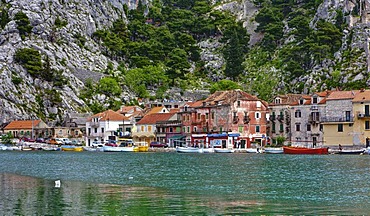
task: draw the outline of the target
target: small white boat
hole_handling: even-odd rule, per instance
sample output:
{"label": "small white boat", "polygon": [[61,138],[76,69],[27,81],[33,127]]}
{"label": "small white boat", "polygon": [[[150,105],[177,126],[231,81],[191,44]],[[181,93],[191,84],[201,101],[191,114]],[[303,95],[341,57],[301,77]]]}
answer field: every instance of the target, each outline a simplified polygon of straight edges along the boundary
{"label": "small white boat", "polygon": [[246,151],[248,153],[262,153],[262,150],[259,148],[247,148]]}
{"label": "small white boat", "polygon": [[264,148],[264,153],[273,154],[282,154],[284,153],[283,148],[267,147],[269,148]]}
{"label": "small white boat", "polygon": [[214,153],[215,152],[214,148],[201,148],[200,151],[200,153]]}
{"label": "small white boat", "polygon": [[176,150],[177,152],[182,153],[202,153],[202,149],[193,147],[178,147],[177,145]]}
{"label": "small white boat", "polygon": [[234,149],[222,148],[216,148],[214,149],[215,153],[233,153],[234,151]]}
{"label": "small white boat", "polygon": [[137,147],[133,146],[129,147],[115,147],[109,146],[106,146],[102,147],[104,152],[131,152],[138,151]]}

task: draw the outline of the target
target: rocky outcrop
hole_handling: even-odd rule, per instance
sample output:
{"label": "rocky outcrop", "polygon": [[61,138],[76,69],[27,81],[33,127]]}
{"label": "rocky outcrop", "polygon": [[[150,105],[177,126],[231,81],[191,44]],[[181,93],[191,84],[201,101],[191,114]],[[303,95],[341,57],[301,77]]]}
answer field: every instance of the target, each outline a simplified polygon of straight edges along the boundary
{"label": "rocky outcrop", "polygon": [[[128,4],[129,7],[135,7],[136,1],[104,0],[90,1],[84,0],[80,1],[62,0],[34,0],[12,1],[8,0],[5,7],[8,8],[8,14],[11,21],[1,30],[0,39],[0,77],[2,81],[0,87],[0,122],[8,121],[21,118],[25,119],[33,117],[37,114],[43,116],[46,120],[50,117],[57,118],[69,111],[80,111],[86,108],[84,102],[77,97],[87,78],[91,78],[97,82],[103,76],[99,73],[107,67],[108,62],[116,63],[103,55],[98,46],[90,37],[97,29],[108,28],[116,19],[125,19],[124,4]],[[56,88],[50,83],[31,77],[24,68],[14,62],[14,53],[21,48],[33,48],[41,52],[44,61],[47,56],[53,69],[62,71],[69,84],[61,88]],[[11,19],[20,11],[24,12],[29,19],[32,26],[32,34],[22,39],[18,31],[16,23]],[[45,90],[56,90],[60,95],[63,102],[56,104],[52,103],[48,97],[42,96]],[[18,77],[22,80],[21,84],[16,85],[11,81],[14,76]],[[55,26],[56,19],[63,20],[66,24],[62,26]],[[84,43],[78,40],[83,37]]]}

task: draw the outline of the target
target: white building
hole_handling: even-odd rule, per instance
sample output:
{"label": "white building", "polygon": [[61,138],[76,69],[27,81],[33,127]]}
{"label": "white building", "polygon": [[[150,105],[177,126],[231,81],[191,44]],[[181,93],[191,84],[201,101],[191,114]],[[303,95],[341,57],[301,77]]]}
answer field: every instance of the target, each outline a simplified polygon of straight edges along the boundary
{"label": "white building", "polygon": [[130,124],[129,118],[112,110],[108,110],[103,112],[102,112],[89,117],[86,123],[86,146],[91,146],[94,141],[105,143],[109,140],[117,140],[117,133],[123,125]]}

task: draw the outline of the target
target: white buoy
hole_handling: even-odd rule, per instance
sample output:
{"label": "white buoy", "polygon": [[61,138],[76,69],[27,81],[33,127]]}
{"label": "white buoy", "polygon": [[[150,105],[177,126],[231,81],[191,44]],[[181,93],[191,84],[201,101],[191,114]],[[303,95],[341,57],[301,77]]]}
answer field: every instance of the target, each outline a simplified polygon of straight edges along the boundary
{"label": "white buoy", "polygon": [[56,180],[55,182],[55,186],[56,188],[60,188],[61,184],[61,181],[60,180]]}
{"label": "white buoy", "polygon": [[134,178],[131,176],[128,178],[131,180]]}

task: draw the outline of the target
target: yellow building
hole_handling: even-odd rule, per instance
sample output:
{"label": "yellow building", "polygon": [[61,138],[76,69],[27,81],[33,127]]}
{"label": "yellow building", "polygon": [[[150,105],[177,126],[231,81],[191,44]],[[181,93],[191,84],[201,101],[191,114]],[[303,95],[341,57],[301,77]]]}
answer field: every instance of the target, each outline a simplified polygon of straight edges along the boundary
{"label": "yellow building", "polygon": [[370,90],[361,90],[354,98],[352,101],[353,105],[353,110],[355,117],[355,119],[353,127],[353,143],[356,145],[364,145],[369,146],[370,130]]}
{"label": "yellow building", "polygon": [[355,144],[354,127],[354,123],[352,101],[359,92],[360,91],[332,91],[326,100],[326,109],[324,114],[321,119],[321,123],[323,134],[324,146],[334,146],[336,147],[340,145],[345,146],[352,146]]}

